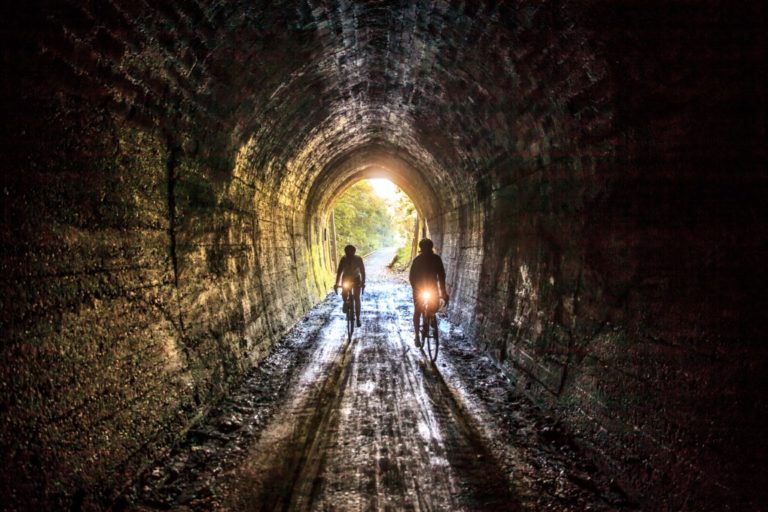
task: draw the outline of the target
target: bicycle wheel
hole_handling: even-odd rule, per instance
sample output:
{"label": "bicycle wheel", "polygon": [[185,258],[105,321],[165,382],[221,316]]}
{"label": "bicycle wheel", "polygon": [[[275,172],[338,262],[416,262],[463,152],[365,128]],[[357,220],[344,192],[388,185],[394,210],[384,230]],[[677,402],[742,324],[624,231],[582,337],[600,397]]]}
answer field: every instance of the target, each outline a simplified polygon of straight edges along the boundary
{"label": "bicycle wheel", "polygon": [[354,300],[350,300],[350,302],[347,308],[347,326],[348,340],[351,341],[355,325],[355,317],[354,304]]}
{"label": "bicycle wheel", "polygon": [[428,336],[426,337],[427,351],[430,361],[434,364],[437,358],[439,347],[439,341],[436,316],[430,315],[429,321],[427,325]]}
{"label": "bicycle wheel", "polygon": [[427,316],[423,311],[420,315],[420,322],[419,331],[421,336],[419,342],[419,348],[423,350],[423,348],[429,333],[428,329]]}

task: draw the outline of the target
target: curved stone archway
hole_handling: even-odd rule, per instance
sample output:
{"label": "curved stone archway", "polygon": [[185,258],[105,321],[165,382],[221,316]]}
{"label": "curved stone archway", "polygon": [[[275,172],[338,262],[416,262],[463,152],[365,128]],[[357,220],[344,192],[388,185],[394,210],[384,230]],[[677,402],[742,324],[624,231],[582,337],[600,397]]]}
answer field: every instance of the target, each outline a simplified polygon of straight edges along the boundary
{"label": "curved stone archway", "polygon": [[654,508],[718,504],[760,493],[764,472],[754,470],[766,451],[759,432],[768,412],[763,394],[767,353],[763,347],[765,298],[761,269],[765,258],[764,94],[756,86],[755,70],[765,61],[764,6],[755,0],[730,7],[723,2],[634,2],[525,0],[517,2],[290,0],[279,2],[169,0],[158,5],[125,0],[40,2],[2,7],[3,85],[0,95],[3,123],[2,333],[0,452],[8,462],[0,481],[0,494],[40,498],[40,507],[69,506],[77,495],[102,503],[232,386],[329,289],[333,263],[323,228],[333,200],[354,181],[382,173],[412,197],[447,263],[452,315],[538,403],[588,438]]}
{"label": "curved stone archway", "polygon": [[[456,204],[456,199],[451,200],[451,191],[446,187],[441,190],[440,197],[433,187],[436,171],[417,170],[403,158],[390,151],[377,147],[366,147],[344,156],[319,175],[313,184],[307,200],[307,215],[311,218],[316,217],[325,218],[336,200],[345,190],[358,181],[373,178],[384,178],[389,180],[406,193],[413,202],[421,218],[440,220],[444,205]],[[442,170],[443,175],[448,174]]]}

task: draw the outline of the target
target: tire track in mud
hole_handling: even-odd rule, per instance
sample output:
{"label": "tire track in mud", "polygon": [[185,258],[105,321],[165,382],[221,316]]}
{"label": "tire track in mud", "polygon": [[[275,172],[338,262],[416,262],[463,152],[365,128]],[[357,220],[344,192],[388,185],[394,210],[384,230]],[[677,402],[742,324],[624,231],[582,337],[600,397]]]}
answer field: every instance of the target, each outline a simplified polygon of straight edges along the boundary
{"label": "tire track in mud", "polygon": [[[412,351],[417,364],[421,382],[429,399],[444,438],[445,453],[450,466],[456,469],[459,491],[456,506],[463,510],[503,510],[508,511],[525,510],[524,506],[516,496],[513,485],[472,415],[444,379],[438,368],[444,362],[445,354],[440,356],[434,365],[428,362],[427,354],[424,349],[411,348],[411,342],[404,341],[404,351]],[[411,321],[410,301],[404,306],[402,299],[396,309],[399,315],[399,327],[402,332],[408,332]]]}
{"label": "tire track in mud", "polygon": [[365,336],[355,348],[355,362],[340,412],[343,420],[338,430],[328,434],[328,467],[322,478],[322,490],[317,509],[416,510],[443,510],[456,507],[451,498],[455,491],[454,480],[442,451],[434,417],[428,410],[428,400],[420,388],[413,360],[405,352],[397,328],[396,315],[379,302],[387,297],[386,292],[375,295],[377,313],[369,322]]}
{"label": "tire track in mud", "polygon": [[356,342],[355,338],[351,341],[345,340],[315,376],[303,378],[309,391],[295,398],[289,413],[275,418],[252,453],[256,453],[256,458],[246,463],[235,478],[234,488],[246,491],[233,496],[227,506],[234,510],[310,510],[316,490],[317,476],[321,469],[324,456],[322,449],[324,435],[338,419],[338,402],[343,394],[349,376],[351,348]]}
{"label": "tire track in mud", "polygon": [[510,486],[510,482],[499,465],[485,438],[477,427],[474,421],[452,392],[437,369],[431,365],[422,364],[421,369],[424,380],[446,440],[446,455],[451,466],[460,469],[458,473],[464,487],[460,502],[463,507],[470,510],[503,510],[510,511],[523,510],[523,506],[515,496]]}

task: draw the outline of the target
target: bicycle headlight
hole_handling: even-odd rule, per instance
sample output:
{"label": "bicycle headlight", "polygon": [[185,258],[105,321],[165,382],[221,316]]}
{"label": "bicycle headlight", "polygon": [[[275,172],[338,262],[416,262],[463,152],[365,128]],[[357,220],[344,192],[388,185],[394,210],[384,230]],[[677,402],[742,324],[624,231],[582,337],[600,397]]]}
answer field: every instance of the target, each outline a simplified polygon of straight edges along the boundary
{"label": "bicycle headlight", "polygon": [[431,293],[427,291],[423,292],[422,293],[422,299],[425,301],[429,301],[431,298]]}

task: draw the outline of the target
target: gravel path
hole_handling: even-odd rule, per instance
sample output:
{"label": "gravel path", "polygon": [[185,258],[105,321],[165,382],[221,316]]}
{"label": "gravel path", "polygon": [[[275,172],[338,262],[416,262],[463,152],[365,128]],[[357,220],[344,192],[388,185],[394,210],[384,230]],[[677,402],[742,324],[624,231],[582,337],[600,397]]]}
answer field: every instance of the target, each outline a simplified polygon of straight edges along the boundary
{"label": "gravel path", "polygon": [[609,510],[634,508],[623,492],[575,447],[579,445],[516,390],[514,384],[468,342],[459,329],[441,320],[442,351],[435,367],[412,342],[410,288],[384,268],[394,253],[385,249],[368,257],[366,264],[369,276],[362,311],[363,325],[348,342],[339,298],[331,295],[290,332],[263,365],[251,372],[239,389],[218,405],[168,458],[146,472],[143,480],[124,497],[122,507],[137,510],[180,509],[197,510]]}

